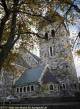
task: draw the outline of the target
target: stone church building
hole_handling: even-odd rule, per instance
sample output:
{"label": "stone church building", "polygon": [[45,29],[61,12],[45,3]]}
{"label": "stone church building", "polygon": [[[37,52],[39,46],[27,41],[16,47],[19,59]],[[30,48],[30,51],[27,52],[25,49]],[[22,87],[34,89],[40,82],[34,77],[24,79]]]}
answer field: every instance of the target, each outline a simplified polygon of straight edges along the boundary
{"label": "stone church building", "polygon": [[74,63],[72,54],[71,49],[71,47],[69,39],[69,34],[65,28],[65,26],[58,22],[50,25],[45,26],[39,33],[41,34],[43,38],[41,39],[40,40],[39,46],[40,52],[40,57],[38,57],[30,52],[28,51],[24,51],[26,52],[22,53],[23,55],[23,59],[26,60],[27,65],[29,66],[16,81],[14,85],[14,91],[16,96],[24,98],[26,97],[30,97],[47,96],[74,96],[74,94],[77,89],[77,76]]}

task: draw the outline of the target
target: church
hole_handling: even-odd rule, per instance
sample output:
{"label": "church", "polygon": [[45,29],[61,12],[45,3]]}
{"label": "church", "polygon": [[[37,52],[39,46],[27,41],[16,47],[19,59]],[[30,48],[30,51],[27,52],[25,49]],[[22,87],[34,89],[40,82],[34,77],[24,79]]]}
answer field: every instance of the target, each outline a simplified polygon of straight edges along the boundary
{"label": "church", "polygon": [[26,60],[27,63],[25,71],[22,74],[16,81],[14,85],[14,92],[16,96],[21,98],[36,97],[54,96],[74,96],[75,92],[77,89],[77,74],[75,68],[75,67],[71,50],[71,47],[69,39],[69,31],[68,33],[64,25],[60,22],[56,22],[52,24],[50,24],[42,28],[39,32],[42,36],[40,39],[39,43],[40,57],[38,57],[32,53],[27,50],[27,51],[23,53],[23,57],[25,61]]}

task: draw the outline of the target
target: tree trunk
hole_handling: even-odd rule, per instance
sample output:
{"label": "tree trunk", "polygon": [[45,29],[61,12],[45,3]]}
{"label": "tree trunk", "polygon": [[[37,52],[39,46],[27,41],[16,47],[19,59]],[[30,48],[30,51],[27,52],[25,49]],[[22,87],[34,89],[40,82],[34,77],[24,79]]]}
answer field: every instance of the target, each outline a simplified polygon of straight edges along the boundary
{"label": "tree trunk", "polygon": [[[0,55],[0,71],[2,67],[2,65],[3,65],[6,58],[7,58],[10,51],[13,47],[15,43],[15,41],[18,41],[16,40],[15,39],[16,25],[17,9],[18,4],[18,0],[14,0],[13,11],[12,18],[11,27],[11,31],[8,39],[3,49],[1,50]],[[18,38],[17,37],[17,39],[18,39]]]}
{"label": "tree trunk", "polygon": [[0,43],[3,35],[3,33],[6,21],[8,20],[10,13],[9,13],[5,14],[5,15],[2,19],[0,25]]}

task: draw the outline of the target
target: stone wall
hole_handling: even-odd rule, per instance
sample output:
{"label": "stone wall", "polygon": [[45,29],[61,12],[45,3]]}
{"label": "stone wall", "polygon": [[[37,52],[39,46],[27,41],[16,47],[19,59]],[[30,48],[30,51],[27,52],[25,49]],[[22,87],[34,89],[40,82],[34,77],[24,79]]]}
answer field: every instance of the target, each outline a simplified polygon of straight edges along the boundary
{"label": "stone wall", "polygon": [[[74,63],[73,58],[73,56],[71,50],[71,46],[69,40],[69,34],[66,30],[64,26],[61,24],[55,23],[51,25],[49,25],[46,27],[44,27],[40,34],[44,34],[43,35],[44,38],[46,31],[48,34],[48,40],[42,39],[40,39],[40,55],[42,60],[44,64],[48,64],[49,65],[51,69],[58,69],[56,68],[62,69],[63,72],[64,70],[70,74],[71,77],[72,75],[73,80],[77,80],[77,76]],[[51,36],[51,30],[53,30],[53,28],[55,32],[56,30],[55,35],[56,36]],[[50,56],[50,47],[52,47],[52,56]]]}
{"label": "stone wall", "polygon": [[3,69],[2,70],[0,76],[1,77],[0,84],[0,99],[4,99],[8,96],[12,94],[12,90],[13,82],[13,77],[10,72],[8,72]]}

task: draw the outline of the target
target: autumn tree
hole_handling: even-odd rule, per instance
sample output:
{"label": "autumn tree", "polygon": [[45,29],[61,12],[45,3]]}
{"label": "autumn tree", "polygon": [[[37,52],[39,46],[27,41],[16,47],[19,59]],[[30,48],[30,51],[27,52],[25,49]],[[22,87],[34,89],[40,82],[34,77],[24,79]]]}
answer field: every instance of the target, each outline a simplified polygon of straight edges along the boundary
{"label": "autumn tree", "polygon": [[[11,61],[14,61],[16,56],[17,56],[18,52],[15,51],[18,49],[19,49],[19,47],[33,47],[33,43],[35,40],[35,36],[37,36],[39,38],[46,38],[41,36],[43,35],[38,34],[38,30],[43,26],[47,24],[52,23],[58,20],[59,20],[64,24],[66,28],[68,28],[68,24],[71,23],[75,23],[75,18],[79,19],[78,18],[80,13],[80,10],[76,3],[75,5],[76,0],[41,0],[1,0],[0,3],[0,14],[1,12],[0,21],[0,71],[2,67],[6,65],[6,63],[11,63]],[[19,46],[17,49],[16,48],[15,44],[17,44],[18,42]],[[34,31],[33,32],[33,27],[36,30]],[[37,38],[36,39],[37,41]]]}

